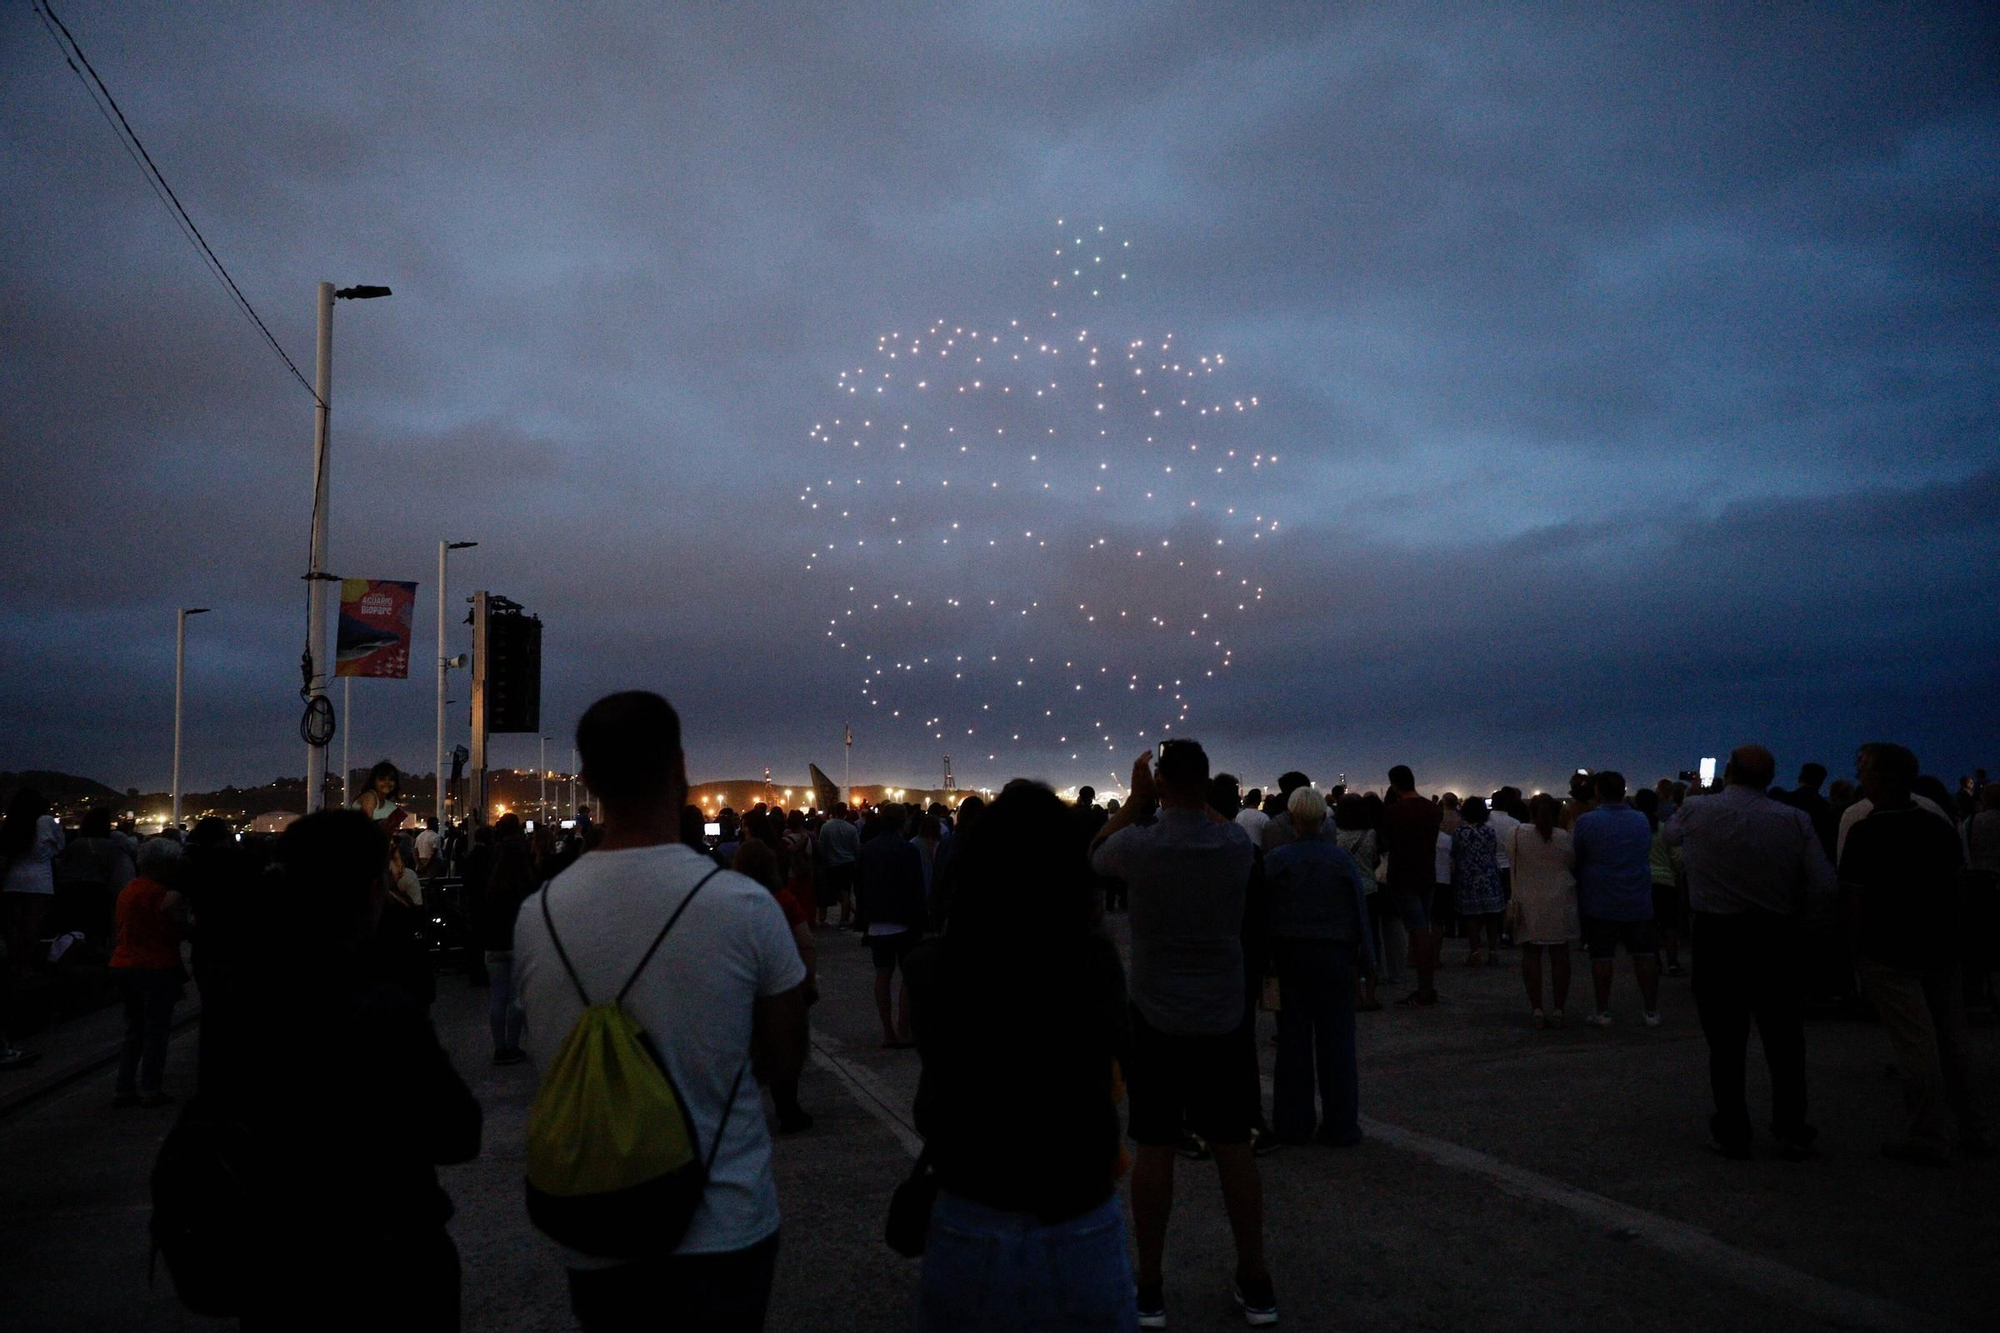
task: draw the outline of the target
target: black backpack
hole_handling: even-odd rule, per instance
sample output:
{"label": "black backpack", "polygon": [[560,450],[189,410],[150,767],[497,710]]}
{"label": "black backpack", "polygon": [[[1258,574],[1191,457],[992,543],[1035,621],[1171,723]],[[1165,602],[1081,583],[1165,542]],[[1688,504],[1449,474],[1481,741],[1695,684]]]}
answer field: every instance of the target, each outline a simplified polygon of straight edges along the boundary
{"label": "black backpack", "polygon": [[193,1313],[210,1316],[240,1315],[262,1237],[252,1196],[254,1152],[247,1126],[197,1097],[187,1103],[161,1147],[151,1178],[152,1214],[150,1224],[153,1260],[163,1257],[181,1303]]}

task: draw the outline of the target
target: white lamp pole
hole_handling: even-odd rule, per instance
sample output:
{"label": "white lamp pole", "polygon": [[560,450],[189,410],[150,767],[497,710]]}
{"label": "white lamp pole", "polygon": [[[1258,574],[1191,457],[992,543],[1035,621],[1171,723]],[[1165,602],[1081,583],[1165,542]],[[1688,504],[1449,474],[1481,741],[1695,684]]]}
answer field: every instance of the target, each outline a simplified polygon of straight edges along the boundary
{"label": "white lamp pole", "polygon": [[189,616],[208,612],[208,608],[195,607],[177,609],[175,681],[171,807],[172,822],[177,828],[181,819],[182,788],[181,778],[182,738],[186,624]]}
{"label": "white lamp pole", "polygon": [[[326,564],[330,499],[329,454],[332,317],[334,300],[385,297],[391,294],[386,286],[359,286],[336,290],[330,282],[319,282],[317,289],[316,395],[314,442],[314,503],[311,533],[307,653],[310,660],[306,688],[311,700],[324,699],[329,671],[326,616]],[[309,744],[306,801],[308,814],[324,808],[327,757],[325,746]]]}
{"label": "white lamp pole", "polygon": [[547,778],[546,745],[550,737],[543,735],[540,739],[540,790],[538,814],[540,823],[545,826],[548,822],[547,791]]}
{"label": "white lamp pole", "polygon": [[435,775],[435,814],[441,826],[447,821],[447,781],[444,768],[446,737],[446,706],[447,674],[450,663],[447,647],[447,566],[449,550],[475,548],[479,543],[440,540],[438,548],[437,608],[436,726]]}
{"label": "white lamp pole", "polygon": [[351,778],[352,773],[350,746],[353,717],[351,699],[352,676],[342,677],[343,689],[343,701],[339,728],[342,741],[341,799],[343,807],[352,805]]}

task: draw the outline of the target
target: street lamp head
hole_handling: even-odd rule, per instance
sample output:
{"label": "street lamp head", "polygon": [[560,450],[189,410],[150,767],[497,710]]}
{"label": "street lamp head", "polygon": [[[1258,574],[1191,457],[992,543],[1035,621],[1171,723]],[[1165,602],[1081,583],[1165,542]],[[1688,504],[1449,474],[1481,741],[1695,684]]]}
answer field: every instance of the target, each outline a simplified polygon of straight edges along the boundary
{"label": "street lamp head", "polygon": [[352,287],[337,289],[334,295],[340,299],[370,299],[387,297],[393,294],[388,286],[366,285],[358,285]]}
{"label": "street lamp head", "polygon": [[446,542],[446,549],[451,550],[467,549],[477,547],[480,543],[472,541],[461,541],[457,542]]}
{"label": "street lamp head", "polygon": [[195,615],[207,613],[211,609],[204,607],[181,608],[182,615]]}

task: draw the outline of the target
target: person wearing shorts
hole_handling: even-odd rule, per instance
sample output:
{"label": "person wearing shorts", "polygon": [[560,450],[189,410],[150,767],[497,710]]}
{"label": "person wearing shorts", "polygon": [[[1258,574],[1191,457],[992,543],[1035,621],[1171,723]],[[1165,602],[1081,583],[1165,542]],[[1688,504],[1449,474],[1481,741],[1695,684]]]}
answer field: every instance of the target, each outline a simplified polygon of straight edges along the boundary
{"label": "person wearing shorts", "polygon": [[1149,1023],[1135,1005],[1130,1016],[1133,1030],[1131,1069],[1126,1073],[1129,1135],[1141,1148],[1178,1149],[1185,1132],[1193,1132],[1212,1145],[1249,1145],[1256,1116],[1250,1095],[1257,1089],[1244,1086],[1238,1065],[1240,1040],[1237,1034],[1190,1034],[1163,1032]]}
{"label": "person wearing shorts", "polygon": [[906,968],[900,988],[893,983],[905,957],[923,940],[927,916],[922,866],[919,851],[901,836],[902,808],[885,803],[871,821],[856,860],[858,916],[875,966],[874,996],[885,1048],[898,1049],[913,1047]]}
{"label": "person wearing shorts", "polygon": [[[1137,1252],[1138,1315],[1141,1327],[1165,1327],[1162,1273],[1177,1147],[1189,1130],[1207,1139],[1219,1177],[1237,1254],[1233,1298],[1251,1324],[1274,1324],[1277,1314],[1263,1247],[1262,1190],[1250,1139],[1261,1093],[1254,1054],[1246,1060],[1245,1043],[1254,1045],[1255,1024],[1246,1023],[1244,917],[1256,850],[1240,823],[1210,818],[1208,758],[1196,742],[1175,738],[1162,744],[1156,777],[1150,750],[1134,763],[1130,799],[1092,839],[1091,870],[1118,878],[1128,886],[1132,943],[1129,988],[1134,1045],[1125,1075],[1129,1099],[1129,1131],[1137,1146],[1132,1174],[1132,1205]],[[1134,818],[1158,796],[1158,821],[1142,826]]]}
{"label": "person wearing shorts", "polygon": [[1651,862],[1653,831],[1646,815],[1625,802],[1626,782],[1620,773],[1607,770],[1594,775],[1595,807],[1579,815],[1571,829],[1579,910],[1590,956],[1597,1008],[1585,1021],[1600,1028],[1612,1025],[1609,1004],[1616,949],[1622,944],[1630,959],[1641,994],[1645,1026],[1656,1027],[1661,1023],[1657,1002],[1660,971],[1654,913]]}
{"label": "person wearing shorts", "polygon": [[1601,962],[1609,966],[1615,958],[1620,946],[1635,963],[1642,959],[1657,959],[1659,951],[1658,932],[1654,920],[1608,920],[1584,915],[1582,925],[1586,945],[1594,967]]}
{"label": "person wearing shorts", "polygon": [[921,940],[921,932],[908,929],[903,929],[887,934],[870,934],[866,938],[874,967],[878,974],[893,974]]}

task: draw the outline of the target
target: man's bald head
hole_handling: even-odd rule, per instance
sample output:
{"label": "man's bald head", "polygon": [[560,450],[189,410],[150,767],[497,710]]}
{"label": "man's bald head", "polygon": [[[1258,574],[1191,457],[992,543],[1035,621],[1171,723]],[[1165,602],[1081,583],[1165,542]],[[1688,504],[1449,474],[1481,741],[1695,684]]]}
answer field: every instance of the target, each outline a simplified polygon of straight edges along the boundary
{"label": "man's bald head", "polygon": [[1774,779],[1776,770],[1775,759],[1769,751],[1759,745],[1744,745],[1732,751],[1726,773],[1726,780],[1737,785],[1743,785],[1761,791],[1767,789]]}

